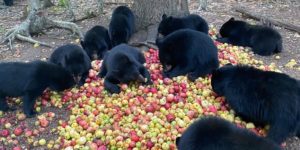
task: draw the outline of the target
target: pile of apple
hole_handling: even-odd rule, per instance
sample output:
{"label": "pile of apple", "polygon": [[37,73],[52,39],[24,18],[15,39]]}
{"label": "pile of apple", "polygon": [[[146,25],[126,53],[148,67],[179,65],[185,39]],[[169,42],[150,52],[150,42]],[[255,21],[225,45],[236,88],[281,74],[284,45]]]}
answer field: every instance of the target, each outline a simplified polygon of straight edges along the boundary
{"label": "pile of apple", "polygon": [[[92,61],[93,69],[90,70],[88,79],[84,86],[66,91],[61,94],[47,90],[42,97],[40,102],[36,109],[40,109],[41,105],[48,105],[60,108],[67,108],[71,113],[68,120],[60,120],[56,131],[59,137],[56,141],[50,143],[41,139],[35,141],[36,145],[46,145],[50,149],[54,148],[59,149],[88,149],[97,150],[114,149],[112,150],[125,149],[133,150],[138,149],[158,149],[169,150],[176,149],[175,140],[194,120],[202,116],[209,115],[219,116],[237,124],[238,126],[246,128],[260,135],[265,135],[265,129],[255,127],[253,123],[245,122],[235,115],[234,111],[229,108],[224,98],[216,95],[212,90],[210,83],[210,76],[204,78],[200,78],[193,82],[188,81],[185,75],[171,79],[162,77],[162,69],[158,57],[158,50],[150,49],[145,53],[146,61],[145,67],[150,71],[153,85],[144,86],[136,83],[120,85],[122,90],[121,94],[110,94],[103,88],[103,80],[97,77],[98,72],[101,65],[101,61]],[[262,61],[255,60],[252,53],[248,50],[244,48],[215,42],[219,50],[219,58],[222,65],[229,63],[236,64],[245,64],[252,65],[265,70],[276,70],[275,64],[268,65],[264,65]],[[55,114],[45,114],[39,118],[37,124],[43,127],[47,127],[49,123],[49,116],[53,118]],[[216,29],[210,29],[210,35],[214,38],[216,34]],[[0,136],[5,136],[10,133],[2,132]]]}

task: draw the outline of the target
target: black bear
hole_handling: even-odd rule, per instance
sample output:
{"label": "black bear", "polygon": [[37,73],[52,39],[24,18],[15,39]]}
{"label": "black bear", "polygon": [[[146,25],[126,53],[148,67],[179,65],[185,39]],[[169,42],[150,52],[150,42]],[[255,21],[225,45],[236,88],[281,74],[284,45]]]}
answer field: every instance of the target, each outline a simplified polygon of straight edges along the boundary
{"label": "black bear", "polygon": [[198,15],[192,14],[185,17],[179,18],[171,16],[168,17],[165,13],[162,17],[162,20],[159,25],[158,29],[158,33],[163,34],[161,35],[165,36],[177,30],[186,28],[195,30],[208,34],[208,32],[209,28],[207,23],[203,18]]}
{"label": "black bear", "polygon": [[75,80],[80,86],[84,84],[87,77],[88,77],[89,71],[91,68],[91,61],[90,59],[84,50],[79,46],[72,44],[67,44],[65,45],[57,48],[52,54],[49,61],[55,64],[59,65],[63,67],[72,74]]}
{"label": "black bear", "polygon": [[13,4],[13,0],[4,0],[4,4],[7,6],[12,6]]}
{"label": "black bear", "polygon": [[98,60],[102,59],[105,53],[112,48],[110,39],[108,31],[105,27],[101,26],[95,26],[88,31],[86,33],[83,41],[81,41],[81,44],[83,48],[87,53],[91,60],[95,60],[98,59]]}
{"label": "black bear", "polygon": [[110,24],[109,25],[109,33],[112,44],[113,47],[122,43],[127,43],[130,39],[135,30],[135,18],[133,13],[128,7],[124,6],[118,6],[113,12]]}
{"label": "black bear", "polygon": [[218,50],[213,41],[207,34],[197,31],[189,29],[180,29],[170,34],[163,38],[157,38],[156,43],[159,49],[159,58],[164,70],[162,76],[171,78],[182,75],[188,74],[188,79],[192,81],[196,80],[198,77],[202,77],[211,73],[215,69],[219,67],[218,54]]}
{"label": "black bear", "polygon": [[272,55],[272,54],[281,52],[283,48],[282,47],[282,38],[280,34],[275,30],[269,27],[265,26],[255,25],[251,25],[243,21],[239,21],[234,19],[235,18],[232,18],[224,24],[222,26],[220,30],[220,34],[221,38],[217,39],[217,41],[234,45],[243,46],[247,46],[252,48],[253,52],[259,55],[266,56]]}
{"label": "black bear", "polygon": [[236,112],[236,114],[245,120],[253,122],[258,125],[270,125],[267,137],[277,143],[281,143],[288,137],[295,135],[300,135],[300,99],[299,94],[300,90],[296,79],[294,79],[285,74],[269,71],[264,71],[248,66],[232,66],[230,63],[212,72],[212,78],[211,82],[214,92],[221,96],[225,96],[226,100],[231,108]]}
{"label": "black bear", "polygon": [[73,80],[72,76],[68,71],[61,67],[55,64],[49,62],[37,61],[26,63],[18,62],[14,62],[0,63],[0,110],[5,111],[12,110],[9,108],[5,98],[9,96],[13,97],[17,97],[22,96],[23,98],[23,110],[27,117],[33,117],[36,113],[34,110],[34,105],[37,97],[39,97],[48,86],[51,90],[62,91],[69,88],[75,85],[75,81]]}
{"label": "black bear", "polygon": [[151,84],[152,82],[150,77],[150,73],[148,71],[143,65],[145,63],[145,59],[143,54],[141,52],[134,48],[125,44],[120,44],[107,53],[104,58],[103,63],[101,67],[99,75],[101,78],[105,77],[104,85],[105,89],[112,93],[120,93],[120,87],[116,84],[123,83],[128,83],[132,81],[139,81],[147,84]]}
{"label": "black bear", "polygon": [[237,127],[237,126],[223,119],[215,117],[209,116],[211,117],[205,117],[201,119],[197,120],[188,127],[184,132],[181,137],[177,137],[176,143],[178,150],[282,150],[277,144],[270,140],[260,137],[253,133],[245,129]]}

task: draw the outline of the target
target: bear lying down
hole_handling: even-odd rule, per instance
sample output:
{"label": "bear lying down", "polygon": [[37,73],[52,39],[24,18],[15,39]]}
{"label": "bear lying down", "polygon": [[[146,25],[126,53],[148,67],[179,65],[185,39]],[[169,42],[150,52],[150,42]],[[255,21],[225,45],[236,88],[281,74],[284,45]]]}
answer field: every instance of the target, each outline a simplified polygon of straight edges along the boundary
{"label": "bear lying down", "polygon": [[283,48],[282,45],[282,38],[278,31],[276,31],[276,30],[266,26],[254,25],[249,24],[243,21],[236,20],[232,18],[224,24],[222,26],[220,30],[220,34],[222,38],[217,39],[217,41],[222,42],[228,43],[234,45],[251,47],[253,52],[259,55],[266,56],[272,55],[272,54],[281,52]]}

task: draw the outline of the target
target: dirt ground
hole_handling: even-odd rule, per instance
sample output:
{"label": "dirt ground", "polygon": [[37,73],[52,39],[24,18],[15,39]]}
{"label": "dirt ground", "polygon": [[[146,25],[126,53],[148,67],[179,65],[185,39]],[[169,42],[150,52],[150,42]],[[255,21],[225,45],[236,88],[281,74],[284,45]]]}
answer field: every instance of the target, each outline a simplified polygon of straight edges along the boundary
{"label": "dirt ground", "polygon": [[[200,15],[207,20],[210,25],[214,25],[219,29],[220,26],[231,17],[233,17],[253,23],[261,23],[243,17],[242,15],[234,11],[232,8],[240,5],[245,7],[249,10],[270,18],[300,26],[300,1],[286,1],[282,3],[274,3],[271,1],[262,0],[258,1],[252,0],[245,1],[225,0],[209,0],[208,11],[198,11],[198,0],[191,0],[189,5],[191,13],[195,13]],[[48,58],[52,51],[59,46],[68,43],[74,43],[79,38],[74,36],[68,31],[60,29],[49,29],[46,34],[34,36],[34,38],[53,45],[53,48],[38,47],[34,48],[32,44],[18,41],[13,42],[13,48],[11,51],[7,43],[0,45],[0,62],[7,61],[26,61],[45,58]],[[274,27],[280,32],[283,38],[284,46],[284,51],[280,54],[268,57],[262,57],[255,55],[257,59],[262,60],[267,64],[274,63],[284,72],[296,78],[300,79],[300,34],[298,33],[287,30],[281,27]],[[16,4],[12,7],[4,9],[0,9],[0,40],[7,30],[22,22],[22,15],[26,4],[26,0],[16,0]],[[83,33],[95,25],[100,25],[107,26],[112,10],[116,5],[107,4],[105,7],[104,14],[98,17],[82,21],[77,23],[83,32]],[[287,150],[300,150],[300,140],[296,138],[292,138],[287,141]],[[286,65],[292,58],[298,63],[292,67],[287,67]],[[55,17],[63,19],[63,15]],[[40,136],[47,136],[47,133],[44,133]],[[51,139],[55,139],[56,134],[52,136]],[[57,112],[59,110],[52,110]],[[43,111],[49,111],[48,109]],[[1,148],[1,142],[0,144],[0,150]]]}

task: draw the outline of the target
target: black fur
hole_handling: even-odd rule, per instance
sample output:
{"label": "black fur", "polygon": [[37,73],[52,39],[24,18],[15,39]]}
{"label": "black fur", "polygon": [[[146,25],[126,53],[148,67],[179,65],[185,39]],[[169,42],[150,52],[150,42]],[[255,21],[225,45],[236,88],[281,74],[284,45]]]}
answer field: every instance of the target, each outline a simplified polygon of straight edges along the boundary
{"label": "black fur", "polygon": [[98,60],[102,59],[106,52],[112,48],[110,39],[108,31],[105,27],[101,26],[94,26],[93,28],[86,32],[85,36],[83,41],[81,41],[81,44],[83,48],[87,53],[91,60],[95,60],[98,59]]}
{"label": "black fur", "polygon": [[128,7],[124,6],[118,6],[113,12],[110,24],[109,25],[109,33],[112,44],[113,47],[122,43],[127,43],[134,32],[135,30],[135,18],[133,13]]}
{"label": "black fur", "polygon": [[270,71],[264,71],[248,66],[233,66],[229,64],[213,72],[212,77],[212,88],[219,96],[225,96],[226,100],[232,109],[236,112],[238,116],[242,117],[244,120],[253,122],[259,125],[265,125],[269,124],[270,126],[267,137],[278,143],[283,142],[288,137],[295,135],[298,129],[298,136],[300,132],[300,110],[299,112],[300,102],[299,94],[300,90],[297,81],[287,75]]}
{"label": "black fur", "polygon": [[224,24],[223,25],[220,30],[220,34],[222,38],[216,40],[218,41],[228,43],[234,45],[243,46],[247,46],[252,48],[253,52],[259,55],[266,56],[272,55],[272,54],[281,52],[283,48],[282,47],[282,38],[278,31],[266,26],[255,25],[251,25],[243,21],[238,21],[233,18],[232,18]]}
{"label": "black fur", "polygon": [[75,80],[79,85],[83,85],[89,73],[89,69],[91,69],[91,61],[90,59],[84,50],[80,47],[76,45],[72,44],[67,44],[56,49],[52,54],[50,58],[50,62],[61,66],[65,68],[72,74]]}
{"label": "black fur", "polygon": [[151,84],[152,82],[150,77],[150,73],[148,71],[143,65],[145,63],[145,59],[143,54],[136,49],[125,44],[121,44],[115,47],[105,55],[101,69],[99,75],[101,78],[105,77],[104,85],[105,89],[112,93],[120,93],[120,87],[116,84],[123,83],[128,83],[132,81],[140,81],[145,82],[145,78],[147,79],[146,83]]}
{"label": "black fur", "polygon": [[209,28],[207,23],[203,18],[198,15],[192,14],[185,17],[179,18],[174,17],[170,16],[168,17],[165,13],[162,17],[162,21],[160,23],[158,29],[158,33],[163,34],[161,35],[165,36],[177,30],[186,28],[195,30],[208,34],[208,32]]}
{"label": "black fur", "polygon": [[233,124],[225,120],[215,117],[206,117],[199,120],[197,120],[188,127],[184,132],[182,136],[176,139],[176,143],[178,150],[279,150],[281,149],[278,145],[271,141],[258,136],[251,132],[245,129],[240,128]]}
{"label": "black fur", "polygon": [[48,86],[51,90],[61,91],[70,88],[75,84],[71,74],[68,71],[61,67],[52,63],[39,61],[32,61],[34,62],[24,63],[18,62],[0,63],[0,111],[6,111],[10,110],[6,101],[5,98],[9,96],[13,97],[17,97],[22,96],[23,98],[23,110],[27,117],[31,117],[37,113],[34,110],[34,105],[37,97],[39,97]]}
{"label": "black fur", "polygon": [[13,0],[4,0],[4,4],[7,6],[12,6],[13,4]]}
{"label": "black fur", "polygon": [[207,34],[189,29],[181,29],[176,31],[161,39],[158,38],[156,41],[156,45],[158,46],[159,50],[159,59],[163,66],[164,70],[163,75],[170,78],[182,75],[188,74],[188,79],[192,81],[196,80],[199,77],[205,76],[210,73],[219,66],[217,48],[211,38]]}

